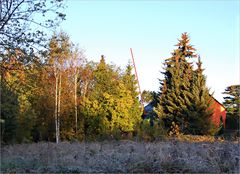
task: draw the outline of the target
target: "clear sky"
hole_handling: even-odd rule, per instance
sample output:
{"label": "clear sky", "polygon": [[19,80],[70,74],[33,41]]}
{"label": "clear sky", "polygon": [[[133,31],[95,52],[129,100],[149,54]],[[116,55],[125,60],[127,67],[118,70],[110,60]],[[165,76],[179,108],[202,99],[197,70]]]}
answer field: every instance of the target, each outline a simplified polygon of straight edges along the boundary
{"label": "clear sky", "polygon": [[145,1],[141,0],[137,1],[130,0],[118,1],[95,1],[67,0],[66,19],[61,25],[61,29],[69,34],[72,41],[79,44],[81,48],[85,49],[85,53],[88,60],[100,61],[100,55],[105,55],[107,62],[116,64],[124,68],[131,59],[130,46],[133,50],[138,73],[141,89],[158,91],[159,83],[158,79],[162,77],[161,73],[163,65],[164,59],[171,56],[171,52],[175,49],[175,45],[183,32],[188,32],[190,36],[192,45],[197,49],[197,53],[201,56],[208,86],[214,94],[215,98],[221,102],[223,101],[223,95],[221,94],[228,85],[236,84],[240,84],[239,69],[240,63],[239,59],[240,37],[239,35],[240,5],[239,1],[225,0],[203,1],[205,0],[167,1],[158,0],[152,1]]}

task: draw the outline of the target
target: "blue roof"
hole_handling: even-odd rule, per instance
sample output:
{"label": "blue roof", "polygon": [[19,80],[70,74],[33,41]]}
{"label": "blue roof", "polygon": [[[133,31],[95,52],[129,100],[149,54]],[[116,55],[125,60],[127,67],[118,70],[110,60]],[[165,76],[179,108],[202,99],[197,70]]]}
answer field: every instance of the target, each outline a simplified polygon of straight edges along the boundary
{"label": "blue roof", "polygon": [[153,107],[155,107],[151,104],[153,103],[152,102],[148,103],[144,108],[145,113],[146,112],[150,112],[153,111]]}
{"label": "blue roof", "polygon": [[150,104],[149,104],[145,106],[144,109],[146,112],[149,112],[153,110],[153,106]]}

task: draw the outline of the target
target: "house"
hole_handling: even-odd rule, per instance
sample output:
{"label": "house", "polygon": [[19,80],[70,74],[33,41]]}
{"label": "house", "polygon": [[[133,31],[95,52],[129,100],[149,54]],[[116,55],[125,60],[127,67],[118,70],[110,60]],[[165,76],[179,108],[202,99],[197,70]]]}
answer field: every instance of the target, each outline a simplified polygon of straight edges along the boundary
{"label": "house", "polygon": [[154,120],[158,118],[157,114],[154,112],[154,107],[157,105],[154,105],[154,101],[151,102],[145,106],[144,105],[144,110],[142,115],[142,119],[149,119],[150,126],[153,126],[154,124]]}
{"label": "house", "polygon": [[144,105],[144,110],[142,115],[142,119],[147,119],[151,118],[151,117],[154,112],[154,110],[153,110],[155,106],[153,101],[149,103],[145,106]]}
{"label": "house", "polygon": [[213,113],[212,118],[213,123],[217,126],[219,126],[221,122],[221,118],[222,120],[222,122],[225,128],[226,124],[226,108],[219,102],[214,98],[212,97],[214,101],[213,102],[212,108],[210,109],[213,109]]}
{"label": "house", "polygon": [[[217,126],[219,126],[221,123],[221,119],[224,127],[226,126],[226,110],[224,106],[213,97],[212,96],[213,102],[213,103],[210,109],[213,109],[212,122]],[[154,113],[153,108],[157,105],[153,102],[151,102],[144,107],[144,111],[142,117],[144,119],[149,119],[152,120],[150,119],[156,116],[151,114],[155,114],[157,113]]]}

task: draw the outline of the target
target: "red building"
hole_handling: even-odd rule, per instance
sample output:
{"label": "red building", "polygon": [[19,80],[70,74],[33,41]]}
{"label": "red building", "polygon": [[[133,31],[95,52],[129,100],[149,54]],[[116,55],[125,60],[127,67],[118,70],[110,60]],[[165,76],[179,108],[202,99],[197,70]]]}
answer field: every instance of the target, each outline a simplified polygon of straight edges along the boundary
{"label": "red building", "polygon": [[217,126],[219,126],[220,122],[221,117],[222,119],[222,121],[225,128],[226,122],[226,110],[224,106],[214,98],[213,99],[213,106],[212,104],[213,114],[212,119],[213,123]]}

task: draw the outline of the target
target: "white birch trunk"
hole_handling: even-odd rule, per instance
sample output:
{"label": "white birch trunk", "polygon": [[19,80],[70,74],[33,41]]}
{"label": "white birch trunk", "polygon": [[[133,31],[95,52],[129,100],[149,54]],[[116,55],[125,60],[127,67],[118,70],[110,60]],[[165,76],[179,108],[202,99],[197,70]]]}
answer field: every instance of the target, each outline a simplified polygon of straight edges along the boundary
{"label": "white birch trunk", "polygon": [[77,76],[78,72],[77,69],[74,77],[74,89],[75,87],[74,92],[74,97],[75,111],[75,130],[76,128],[75,132],[77,136],[77,126],[78,122],[77,119],[78,121],[77,107]]}
{"label": "white birch trunk", "polygon": [[54,71],[55,77],[55,109],[54,113],[55,125],[55,130],[56,132],[55,131],[56,139],[56,143],[60,142],[59,141],[58,132],[58,77],[56,71],[56,69],[54,69],[55,73]]}
{"label": "white birch trunk", "polygon": [[58,137],[58,142],[60,142],[60,110],[61,102],[60,104],[61,100],[61,72],[59,75],[59,81],[58,94],[59,94],[58,97],[58,114],[56,115],[58,115],[57,119],[57,123]]}

